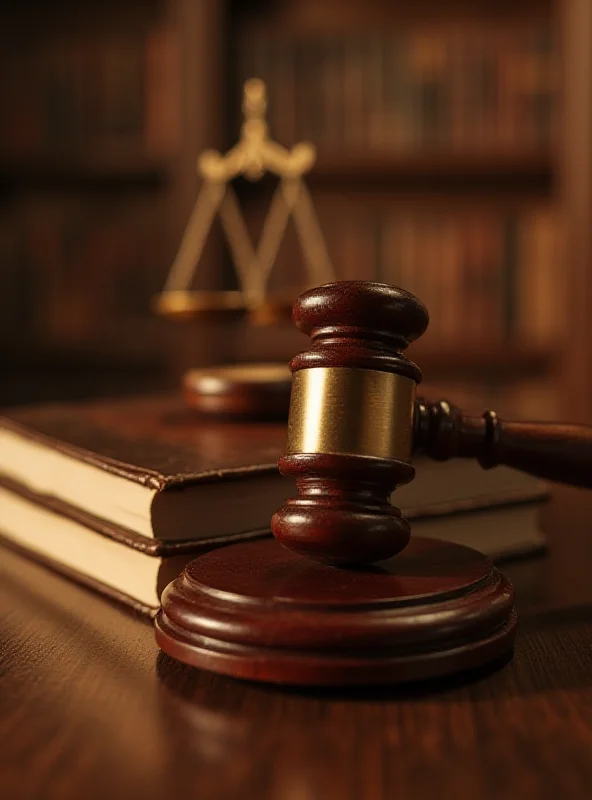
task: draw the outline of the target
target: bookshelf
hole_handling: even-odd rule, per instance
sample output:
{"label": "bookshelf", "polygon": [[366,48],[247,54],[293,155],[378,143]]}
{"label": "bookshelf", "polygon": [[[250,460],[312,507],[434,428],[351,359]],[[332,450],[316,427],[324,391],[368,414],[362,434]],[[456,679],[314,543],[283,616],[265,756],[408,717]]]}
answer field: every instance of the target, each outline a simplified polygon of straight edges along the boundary
{"label": "bookshelf", "polygon": [[569,344],[564,353],[563,368],[559,376],[567,419],[592,421],[592,324],[590,312],[592,305],[592,284],[590,279],[592,267],[592,237],[590,221],[592,217],[592,87],[590,81],[592,70],[592,5],[584,0],[570,0],[562,5],[561,28],[564,57],[563,69],[564,93],[563,122],[563,144],[560,161],[559,197],[564,211],[566,230],[565,276],[568,289],[569,316],[567,334]]}
{"label": "bookshelf", "polygon": [[[431,326],[412,352],[431,380],[424,390],[460,392],[475,407],[496,403],[503,414],[555,416],[562,412],[558,384],[565,349],[568,301],[562,265],[564,261],[563,207],[558,189],[561,179],[562,24],[564,7],[544,0],[521,3],[387,3],[376,0],[315,3],[302,0],[237,4],[233,23],[235,95],[245,76],[255,73],[268,83],[271,132],[287,146],[306,138],[318,145],[318,162],[309,180],[338,277],[385,280],[413,290],[431,310]],[[265,187],[246,187],[242,195],[261,221],[269,194]],[[242,341],[241,358],[263,353],[267,345],[264,333],[255,331]],[[280,253],[278,268],[295,275],[293,244]],[[274,343],[277,353],[297,349],[298,339],[288,331]]]}
{"label": "bookshelf", "polygon": [[10,386],[0,392],[0,403],[63,396],[141,390],[169,385],[176,354],[186,351],[199,361],[218,360],[216,342],[185,346],[184,337],[152,314],[150,299],[160,289],[197,191],[196,154],[220,137],[217,81],[222,81],[223,4],[200,0],[131,0],[81,4],[63,0],[48,5],[36,0],[22,8],[15,3],[0,10],[0,106],[3,122],[0,132],[0,350]]}
{"label": "bookshelf", "polygon": [[[0,280],[4,302],[0,352],[10,352],[16,326],[25,348],[62,361],[83,351],[99,362],[127,360],[144,382],[148,362],[153,362],[155,381],[170,382],[189,364],[262,358],[286,359],[304,343],[288,324],[276,330],[177,326],[155,318],[149,308],[151,294],[161,288],[198,191],[195,156],[208,146],[224,150],[237,139],[242,79],[257,74],[268,82],[271,134],[287,146],[308,137],[318,145],[319,159],[308,180],[338,276],[397,281],[415,290],[430,308],[433,325],[413,353],[432,381],[424,390],[462,392],[476,406],[495,402],[503,414],[592,416],[592,362],[588,331],[590,239],[588,224],[592,210],[592,106],[588,82],[592,22],[587,0],[400,2],[348,0],[152,0],[80,4],[62,0],[48,9],[39,1],[36,23],[16,5],[0,12],[3,64],[15,58],[22,67],[8,72],[19,77],[8,94],[3,80],[0,99],[21,121],[0,131]],[[270,183],[240,184],[239,192],[255,240],[270,197]],[[44,71],[52,89],[55,147],[33,146],[48,105],[35,82]],[[301,270],[294,232],[289,230],[272,280],[284,275],[296,287]],[[206,283],[228,286],[230,270],[216,236],[205,255]]]}

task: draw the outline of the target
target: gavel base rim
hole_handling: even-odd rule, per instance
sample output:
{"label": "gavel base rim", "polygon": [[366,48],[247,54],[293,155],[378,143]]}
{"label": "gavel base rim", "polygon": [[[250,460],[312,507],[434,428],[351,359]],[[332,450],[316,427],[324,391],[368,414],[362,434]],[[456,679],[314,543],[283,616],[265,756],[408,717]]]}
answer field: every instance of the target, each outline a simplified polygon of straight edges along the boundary
{"label": "gavel base rim", "polygon": [[290,685],[332,686],[406,683],[463,672],[502,658],[512,650],[516,626],[513,587],[488,558],[473,549],[441,541],[412,536],[409,546],[395,558],[366,569],[347,570],[316,563],[283,548],[273,539],[244,542],[214,550],[195,559],[163,593],[162,608],[155,621],[156,640],[164,653],[192,666],[244,679]]}

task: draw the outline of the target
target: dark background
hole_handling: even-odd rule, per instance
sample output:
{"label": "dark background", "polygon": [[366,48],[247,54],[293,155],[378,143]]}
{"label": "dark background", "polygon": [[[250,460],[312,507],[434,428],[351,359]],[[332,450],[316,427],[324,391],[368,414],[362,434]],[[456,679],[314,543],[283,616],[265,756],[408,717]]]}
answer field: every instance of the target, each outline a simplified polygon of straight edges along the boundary
{"label": "dark background", "polygon": [[[0,398],[2,405],[174,388],[186,366],[253,359],[286,360],[305,343],[287,322],[271,330],[237,322],[178,324],[156,316],[152,298],[162,289],[199,189],[195,157],[206,148],[229,149],[239,137],[243,80],[256,76],[267,82],[270,134],[287,147],[306,139],[317,145],[318,159],[308,179],[336,274],[343,278],[374,278],[411,289],[428,305],[432,320],[428,333],[413,351],[426,377],[426,392],[445,393],[471,408],[494,404],[502,413],[535,418],[566,416],[585,420],[589,415],[589,226],[591,199],[590,70],[591,12],[585,0],[510,2],[418,2],[275,0],[242,3],[219,0],[164,0],[43,4],[39,1],[2,5],[0,12]],[[237,288],[231,263],[217,224],[195,275],[196,289]],[[256,185],[240,179],[235,186],[255,241],[261,227],[274,182],[266,179]],[[288,229],[270,285],[272,291],[306,278],[294,229]]]}

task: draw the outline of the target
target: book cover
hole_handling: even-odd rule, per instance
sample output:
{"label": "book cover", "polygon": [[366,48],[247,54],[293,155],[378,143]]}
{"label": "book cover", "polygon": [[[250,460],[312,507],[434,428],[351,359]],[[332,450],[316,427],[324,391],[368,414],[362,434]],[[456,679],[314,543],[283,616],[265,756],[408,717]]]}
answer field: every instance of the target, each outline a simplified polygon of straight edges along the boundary
{"label": "book cover", "polygon": [[0,419],[0,478],[16,482],[40,498],[51,497],[134,534],[161,541],[192,541],[249,532],[268,524],[270,517],[286,496],[285,484],[281,481],[276,465],[285,443],[285,426],[278,423],[243,424],[202,421],[184,407],[181,398],[164,396],[34,407],[15,410]]}

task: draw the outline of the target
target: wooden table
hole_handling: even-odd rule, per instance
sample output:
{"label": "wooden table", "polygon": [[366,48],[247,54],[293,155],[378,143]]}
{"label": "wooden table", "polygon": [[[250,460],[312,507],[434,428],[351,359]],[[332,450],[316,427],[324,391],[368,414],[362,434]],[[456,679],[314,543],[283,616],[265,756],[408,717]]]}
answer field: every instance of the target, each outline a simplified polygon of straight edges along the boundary
{"label": "wooden table", "polygon": [[0,569],[0,798],[164,798],[325,800],[481,798],[592,798],[592,494],[559,488],[544,515],[551,542],[550,555],[505,566],[516,587],[521,624],[514,659],[498,670],[413,689],[345,692],[291,691],[244,683],[185,668],[158,653],[150,625],[87,591],[14,554],[2,551]]}

